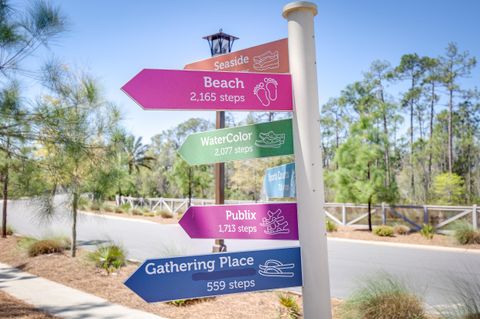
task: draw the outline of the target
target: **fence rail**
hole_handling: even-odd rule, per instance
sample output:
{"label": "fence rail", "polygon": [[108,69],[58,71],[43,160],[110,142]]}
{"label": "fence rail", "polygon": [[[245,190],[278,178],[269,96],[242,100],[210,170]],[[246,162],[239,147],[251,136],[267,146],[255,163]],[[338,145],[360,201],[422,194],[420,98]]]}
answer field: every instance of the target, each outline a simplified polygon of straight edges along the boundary
{"label": "fence rail", "polygon": [[[467,206],[449,206],[427,205],[392,205],[382,204],[372,206],[372,217],[373,223],[377,225],[382,224],[401,223],[408,224],[412,229],[417,230],[421,229],[424,224],[431,224],[438,230],[446,229],[448,225],[458,220],[465,220],[471,223],[474,229],[478,230],[479,220],[479,216],[477,205]],[[348,203],[325,203],[325,212],[326,216],[338,225],[347,226],[365,226],[368,215],[368,206]],[[188,208],[189,199],[167,198],[140,198],[124,196],[117,196],[116,201],[117,205],[129,203],[131,207],[147,207],[152,210],[166,210],[173,214],[177,214],[184,211]],[[191,205],[212,205],[215,201],[212,199],[201,199],[191,198]],[[251,201],[245,200],[226,200],[225,203],[230,204],[251,203]]]}

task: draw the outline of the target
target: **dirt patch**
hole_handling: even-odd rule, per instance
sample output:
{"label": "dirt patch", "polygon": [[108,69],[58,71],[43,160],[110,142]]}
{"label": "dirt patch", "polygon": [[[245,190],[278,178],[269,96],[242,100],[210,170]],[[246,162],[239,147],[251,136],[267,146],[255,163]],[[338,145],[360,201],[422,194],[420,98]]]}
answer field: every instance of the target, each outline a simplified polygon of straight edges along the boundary
{"label": "dirt patch", "polygon": [[439,234],[435,234],[432,239],[428,239],[422,236],[418,233],[411,233],[407,235],[396,235],[393,237],[384,237],[378,236],[370,232],[366,229],[361,229],[349,227],[338,227],[337,231],[328,233],[328,237],[341,238],[354,239],[359,240],[378,241],[394,243],[401,243],[436,246],[451,247],[466,249],[480,249],[480,244],[464,245],[460,245],[456,243],[454,238],[450,236]]}
{"label": "dirt patch", "polygon": [[[180,307],[167,303],[158,303],[148,304],[122,284],[139,265],[130,264],[123,268],[116,274],[108,275],[103,271],[96,268],[86,260],[86,252],[80,250],[77,258],[68,257],[68,253],[45,255],[34,257],[29,257],[17,248],[18,237],[10,237],[6,239],[0,239],[0,262],[6,263],[22,270],[104,298],[114,303],[145,311],[173,319],[191,319],[200,318],[204,319],[251,318],[289,318],[285,309],[278,301],[280,292],[260,292],[228,295],[211,298],[185,306]],[[333,300],[334,312],[339,303],[339,300]],[[302,302],[301,297],[296,297],[300,307]]]}
{"label": "dirt patch", "polygon": [[40,319],[50,319],[59,318],[47,314],[41,311],[26,303],[15,298],[0,290],[0,301],[1,309],[0,318]]}

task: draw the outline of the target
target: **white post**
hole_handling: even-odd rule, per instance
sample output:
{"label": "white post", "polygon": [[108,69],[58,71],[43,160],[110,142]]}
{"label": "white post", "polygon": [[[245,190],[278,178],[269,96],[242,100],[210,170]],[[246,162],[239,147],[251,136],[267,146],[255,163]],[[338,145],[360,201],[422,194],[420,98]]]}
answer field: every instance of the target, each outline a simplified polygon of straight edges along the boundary
{"label": "white post", "polygon": [[294,103],[293,121],[297,196],[299,237],[301,249],[303,281],[303,296],[304,318],[309,319],[331,319],[331,309],[327,249],[327,243],[325,227],[323,176],[320,131],[320,120],[317,81],[314,27],[313,19],[317,12],[317,8],[315,4],[303,1],[288,3],[283,9],[283,16],[288,20],[289,62],[293,85]]}

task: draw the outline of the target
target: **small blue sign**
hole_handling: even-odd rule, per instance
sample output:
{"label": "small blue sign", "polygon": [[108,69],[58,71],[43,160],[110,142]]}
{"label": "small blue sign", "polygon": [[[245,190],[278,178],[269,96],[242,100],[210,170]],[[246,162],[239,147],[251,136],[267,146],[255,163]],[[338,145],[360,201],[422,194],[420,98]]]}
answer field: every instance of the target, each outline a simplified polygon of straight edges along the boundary
{"label": "small blue sign", "polygon": [[296,198],[295,169],[295,163],[289,163],[283,165],[271,168],[266,170],[264,180],[264,190],[266,198]]}
{"label": "small blue sign", "polygon": [[300,247],[288,248],[230,253],[219,253],[215,254],[146,260],[130,277],[124,284],[147,302],[155,302],[194,298],[245,292],[302,286]]}

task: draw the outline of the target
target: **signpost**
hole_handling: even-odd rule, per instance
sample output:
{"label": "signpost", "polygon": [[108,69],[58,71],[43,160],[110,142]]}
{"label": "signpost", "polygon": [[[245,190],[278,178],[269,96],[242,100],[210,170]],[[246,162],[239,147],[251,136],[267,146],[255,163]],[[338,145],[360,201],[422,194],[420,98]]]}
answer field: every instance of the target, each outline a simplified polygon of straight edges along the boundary
{"label": "signpost", "polygon": [[245,49],[207,59],[186,65],[184,69],[202,70],[223,71],[266,72],[271,73],[289,73],[288,54],[288,39],[282,39]]}
{"label": "signpost", "polygon": [[295,169],[295,164],[293,163],[286,164],[267,169],[265,172],[264,181],[263,185],[265,194],[267,198],[296,198]]}
{"label": "signpost", "polygon": [[230,205],[204,206],[192,206],[185,213],[179,222],[181,226],[188,234],[191,238],[216,239],[214,238],[237,239],[261,239],[284,240],[298,240],[297,214],[296,203],[269,203],[265,204],[252,204]]}
{"label": "signpost", "polygon": [[232,253],[219,253],[206,255],[146,260],[132,275],[124,284],[127,286],[147,302],[154,302],[193,298],[244,292],[301,286],[302,282],[300,248],[289,248]]}
{"label": "signpost", "polygon": [[275,111],[291,111],[293,106],[292,100],[291,79],[289,74],[277,74],[255,73],[197,71],[150,69],[144,69],[122,87],[123,91],[145,109],[194,110],[227,110],[260,111],[264,112]]}
{"label": "signpost", "polygon": [[178,151],[181,156],[191,165],[207,164],[237,160],[266,157],[285,155],[293,154],[292,119],[283,120],[225,129],[220,129],[207,132],[196,133],[189,135]]}

